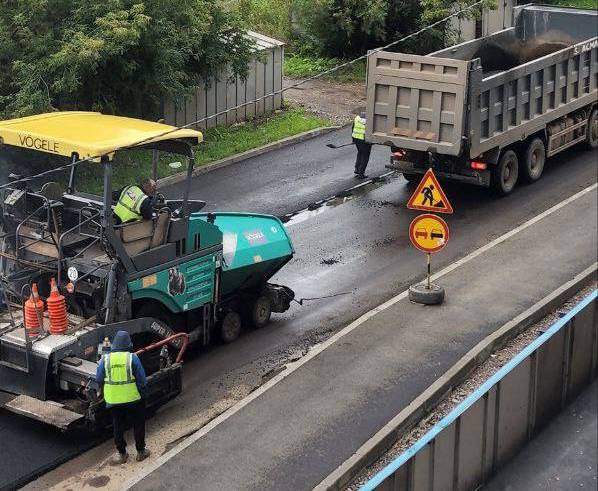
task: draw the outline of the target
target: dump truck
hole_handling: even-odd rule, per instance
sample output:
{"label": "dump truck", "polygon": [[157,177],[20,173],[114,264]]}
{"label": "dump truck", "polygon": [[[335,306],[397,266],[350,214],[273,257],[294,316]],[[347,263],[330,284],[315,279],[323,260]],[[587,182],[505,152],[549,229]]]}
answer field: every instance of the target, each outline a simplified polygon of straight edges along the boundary
{"label": "dump truck", "polygon": [[500,195],[510,194],[519,180],[534,182],[541,178],[545,159],[579,143],[584,143],[593,150],[598,147],[598,12],[591,10],[528,5],[514,8],[514,26],[485,37],[462,43],[424,56],[383,51],[372,54],[368,59],[366,141],[392,147],[389,168],[399,170],[408,181],[417,181],[428,168],[433,168],[438,178],[493,188]]}
{"label": "dump truck", "polygon": [[[160,404],[177,396],[181,389],[182,357],[188,343],[208,344],[215,335],[226,343],[236,340],[244,326],[261,327],[268,323],[272,312],[286,312],[295,295],[290,288],[268,282],[294,255],[293,245],[278,217],[246,213],[204,213],[204,201],[189,199],[194,160],[194,149],[202,140],[201,132],[145,121],[90,112],[58,112],[0,122],[0,154],[24,152],[26,161],[44,153],[59,162],[39,175],[11,175],[9,182],[0,185],[0,407],[65,429],[81,423],[97,427],[105,421],[104,403],[95,380],[95,369],[107,343],[120,328],[129,332],[148,374],[148,404]],[[150,151],[155,175],[159,151],[188,159],[184,195],[173,200],[158,195],[151,219],[116,224],[113,207],[118,191],[113,189],[113,169],[125,164],[117,156],[132,150],[139,159],[142,153]],[[50,285],[56,283],[55,294],[63,298],[67,319],[60,331],[52,328]],[[84,166],[95,166],[103,184],[101,197],[83,192]],[[48,309],[27,306],[38,291],[40,303],[47,299]],[[16,166],[27,172],[28,165]],[[65,174],[64,182],[55,176]]]}

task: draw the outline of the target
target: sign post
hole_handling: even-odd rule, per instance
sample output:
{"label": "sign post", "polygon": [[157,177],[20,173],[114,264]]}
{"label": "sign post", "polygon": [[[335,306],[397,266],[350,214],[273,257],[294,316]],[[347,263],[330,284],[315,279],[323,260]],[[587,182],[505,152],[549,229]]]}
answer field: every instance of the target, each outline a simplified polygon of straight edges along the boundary
{"label": "sign post", "polygon": [[[450,232],[447,223],[439,216],[429,213],[425,213],[416,217],[410,224],[409,235],[412,244],[421,251],[426,253],[427,259],[427,281],[423,284],[412,285],[409,290],[409,297],[411,301],[428,305],[439,304],[444,301],[445,293],[442,287],[431,282],[431,255],[443,249],[449,240]],[[406,206],[411,209],[441,213],[453,213],[453,208],[441,187],[432,170],[428,169]]]}
{"label": "sign post", "polygon": [[431,288],[431,253],[427,253],[427,289],[430,290]]}

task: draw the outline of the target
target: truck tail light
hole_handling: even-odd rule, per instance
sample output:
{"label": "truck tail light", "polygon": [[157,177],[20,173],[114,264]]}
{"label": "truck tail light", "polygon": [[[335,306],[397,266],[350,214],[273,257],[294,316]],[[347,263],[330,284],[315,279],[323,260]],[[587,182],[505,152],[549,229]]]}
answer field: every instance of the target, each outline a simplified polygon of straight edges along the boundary
{"label": "truck tail light", "polygon": [[484,162],[475,161],[471,161],[470,164],[471,168],[475,170],[486,170],[487,168],[487,164]]}

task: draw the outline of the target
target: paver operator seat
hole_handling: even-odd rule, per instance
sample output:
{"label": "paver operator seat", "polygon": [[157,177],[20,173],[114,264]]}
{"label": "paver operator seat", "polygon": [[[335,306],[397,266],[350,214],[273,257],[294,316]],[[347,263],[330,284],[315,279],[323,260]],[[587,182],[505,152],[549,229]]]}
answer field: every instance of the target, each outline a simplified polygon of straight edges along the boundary
{"label": "paver operator seat", "polygon": [[151,249],[165,244],[167,239],[169,226],[171,218],[171,211],[167,208],[162,208],[152,220],[142,220],[116,225],[115,229],[121,240],[127,253],[132,257]]}

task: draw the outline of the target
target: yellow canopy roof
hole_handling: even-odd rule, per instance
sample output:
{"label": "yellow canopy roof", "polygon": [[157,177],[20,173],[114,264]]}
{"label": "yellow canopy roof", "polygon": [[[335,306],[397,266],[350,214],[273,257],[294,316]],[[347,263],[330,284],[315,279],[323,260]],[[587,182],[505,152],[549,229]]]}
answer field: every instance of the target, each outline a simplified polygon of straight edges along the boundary
{"label": "yellow canopy roof", "polygon": [[131,118],[107,115],[93,112],[55,112],[17,119],[0,121],[0,140],[5,144],[68,157],[78,153],[79,159],[94,158],[112,154],[117,150],[122,148],[172,140],[185,140],[197,145],[203,138],[201,132],[189,129],[177,129],[169,125]]}

